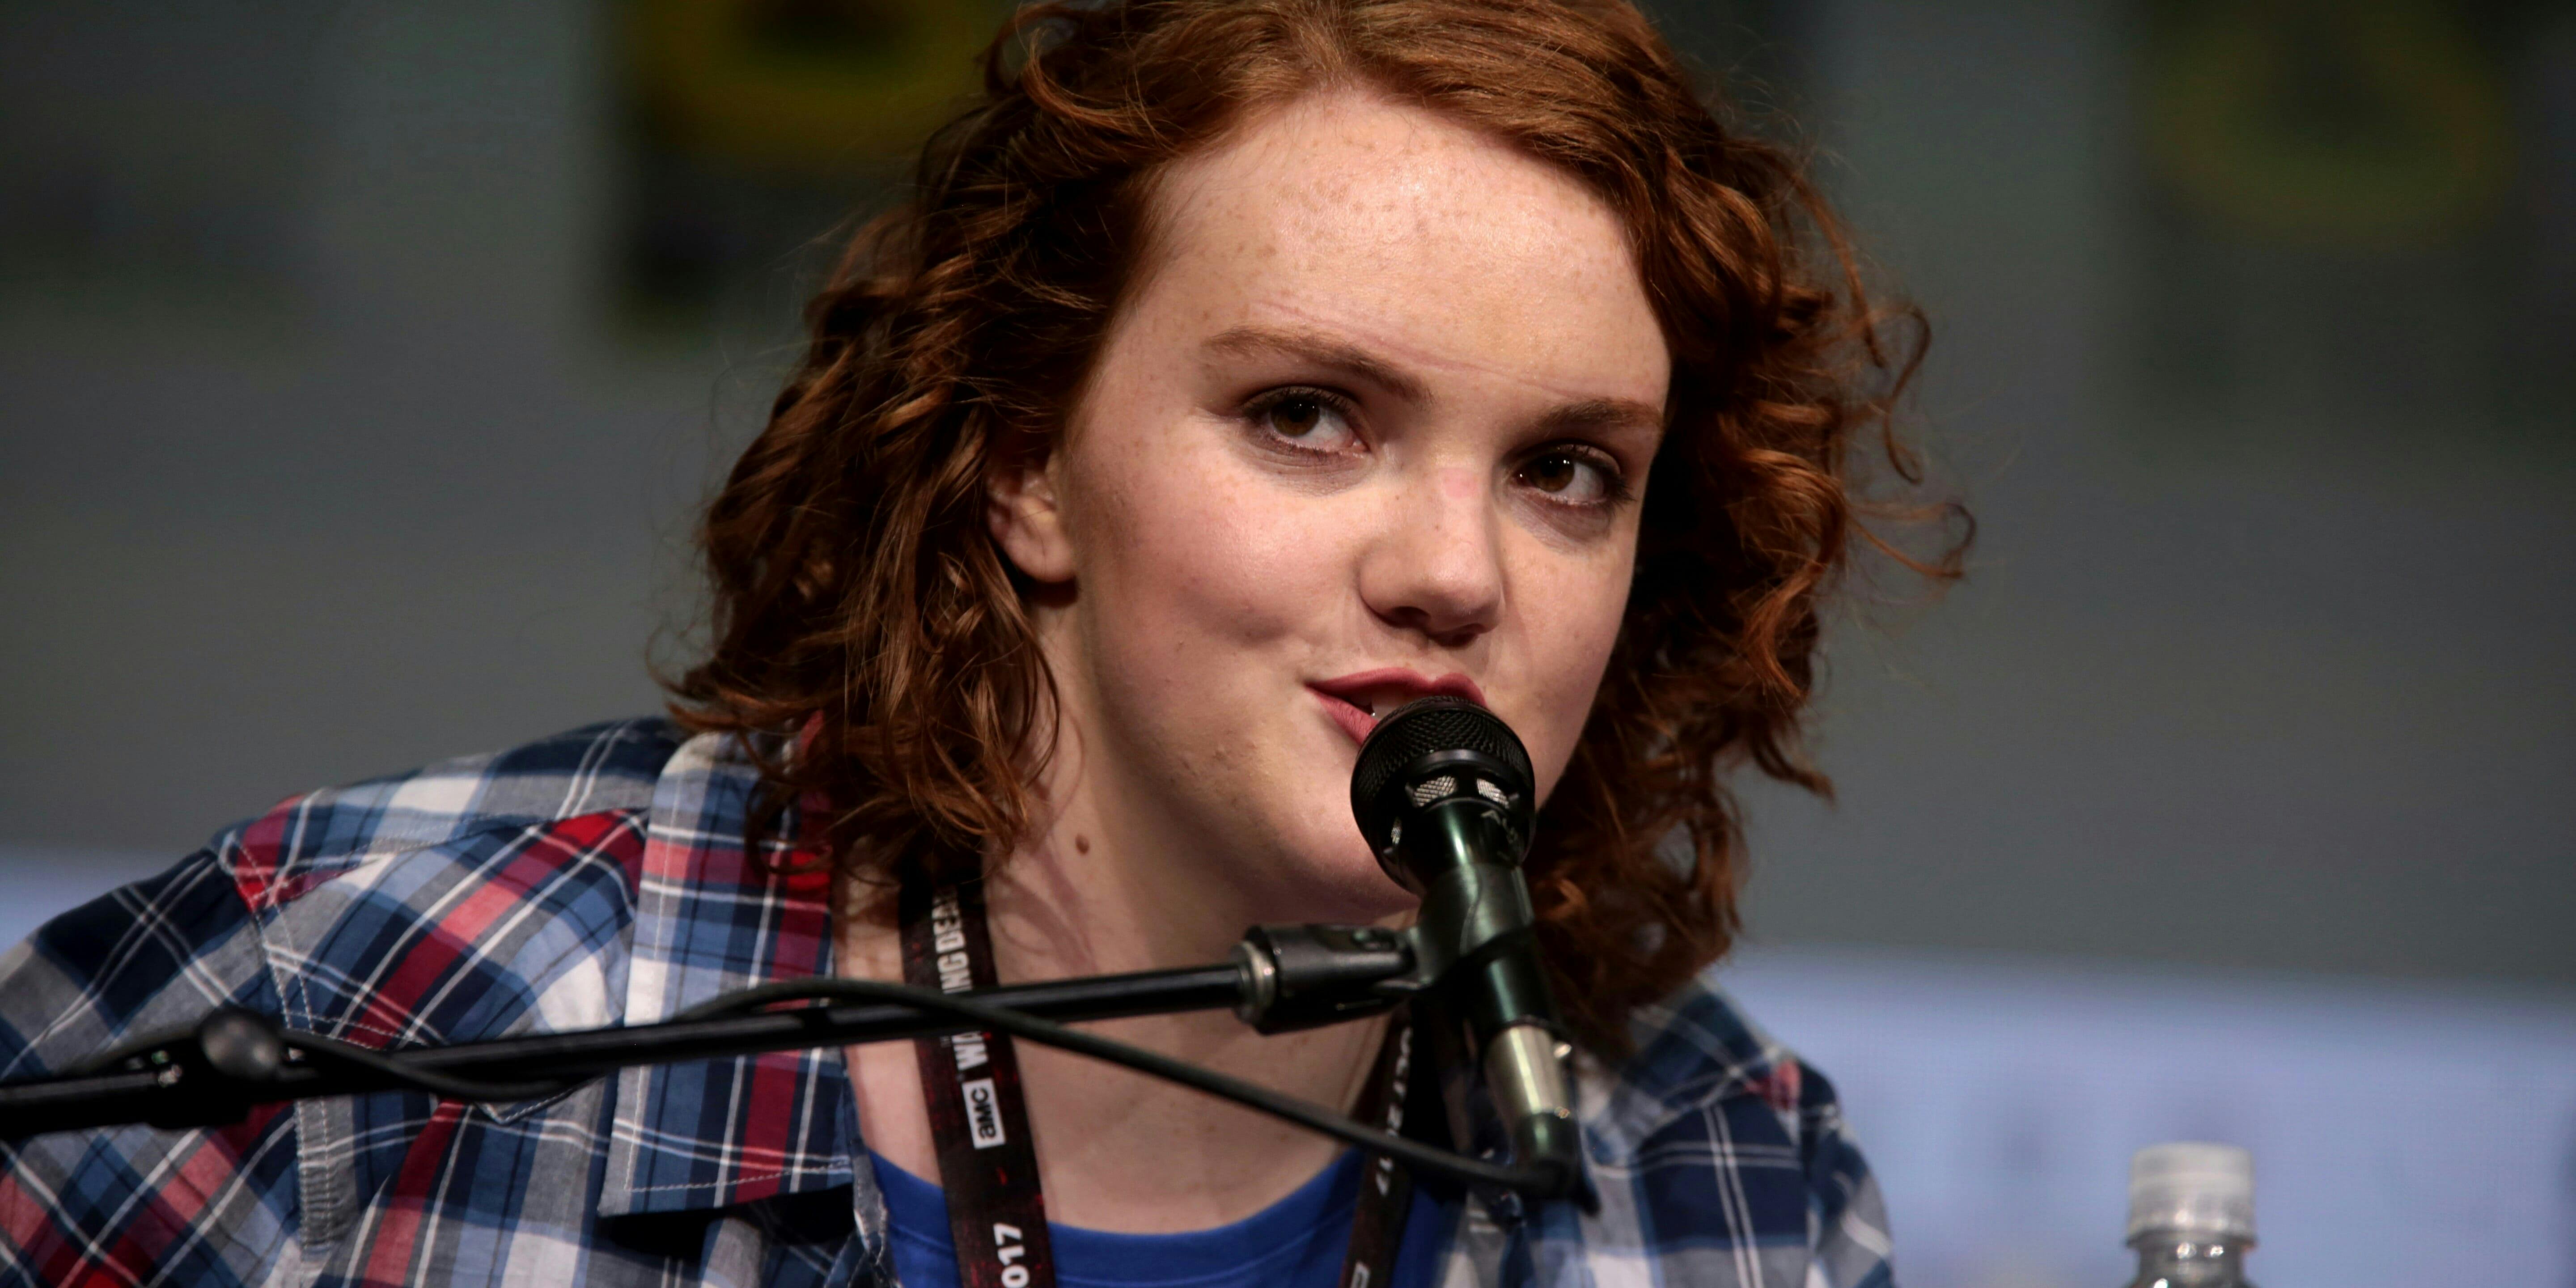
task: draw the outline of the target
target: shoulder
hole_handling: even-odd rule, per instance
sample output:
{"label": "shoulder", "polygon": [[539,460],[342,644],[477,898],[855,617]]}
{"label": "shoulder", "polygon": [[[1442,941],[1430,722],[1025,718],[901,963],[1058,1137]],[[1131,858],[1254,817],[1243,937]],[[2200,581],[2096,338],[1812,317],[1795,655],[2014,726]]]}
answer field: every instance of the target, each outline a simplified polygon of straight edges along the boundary
{"label": "shoulder", "polygon": [[1831,1082],[1751,1020],[1731,997],[1703,974],[1659,1002],[1639,1009],[1631,1018],[1632,1054],[1615,1066],[1592,1070],[1601,1098],[1598,1130],[1616,1140],[1643,1141],[1722,1105],[1762,1110],[1777,1118],[1783,1141],[1796,1144],[1828,1120],[1839,1122],[1839,1112]]}
{"label": "shoulder", "polygon": [[685,741],[667,720],[643,719],[593,726],[497,752],[292,798],[217,837],[211,848],[255,926],[288,1024],[373,1046],[500,1036],[530,1027],[586,1026],[614,1022],[622,1004],[621,981],[651,809]]}
{"label": "shoulder", "polygon": [[647,811],[683,739],[668,721],[644,719],[593,726],[503,751],[297,796],[223,832],[171,870],[61,915],[0,959],[0,1076],[22,1076],[76,1062],[143,1032],[187,1025],[223,1004],[246,1007],[375,1046],[521,1028],[540,1012],[566,1023],[612,1019]]}
{"label": "shoulder", "polygon": [[[758,770],[717,734],[688,738],[666,721],[639,720],[590,727],[512,749],[295,797],[225,832],[167,873],[62,916],[0,960],[0,1078],[62,1071],[142,1037],[191,1027],[219,1005],[249,1008],[299,1028],[377,1048],[457,1042],[615,1023],[626,1013],[642,934],[697,945],[712,918],[671,927],[653,915],[651,860],[690,893],[688,856],[738,831]],[[126,1128],[36,1136],[0,1152],[0,1282],[19,1283],[10,1266],[105,1267],[131,1281],[264,1282],[321,1272],[306,1257],[326,1254],[366,1265],[374,1235],[463,1230],[543,1208],[541,1224],[595,1207],[614,1089],[594,1082],[557,1099],[510,1106],[466,1106],[413,1092],[384,1092],[257,1108],[241,1123],[192,1132]]]}
{"label": "shoulder", "polygon": [[209,846],[253,908],[277,908],[352,867],[389,855],[458,845],[479,836],[543,830],[580,820],[608,820],[641,814],[649,807],[663,771],[683,744],[680,732],[665,719],[638,719],[591,726],[503,751],[440,762],[417,770],[295,796],[218,835]]}
{"label": "shoulder", "polygon": [[1885,1223],[1875,1182],[1848,1132],[1834,1088],[1824,1075],[1754,1023],[1722,989],[1703,976],[1632,1017],[1633,1055],[1615,1065],[1587,1064],[1583,1069],[1586,1132],[1603,1211],[1584,1241],[1596,1250],[1622,1249],[1656,1259],[1668,1282],[1871,1285],[1887,1280]]}

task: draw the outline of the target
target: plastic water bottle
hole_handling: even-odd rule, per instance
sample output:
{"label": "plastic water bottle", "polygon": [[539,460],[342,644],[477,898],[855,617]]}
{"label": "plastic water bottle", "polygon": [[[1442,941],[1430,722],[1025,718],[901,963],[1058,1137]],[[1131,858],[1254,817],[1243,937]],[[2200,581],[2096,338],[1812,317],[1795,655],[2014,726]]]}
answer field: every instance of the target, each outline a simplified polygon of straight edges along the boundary
{"label": "plastic water bottle", "polygon": [[2128,1288],[2252,1288],[2243,1271],[2243,1253],[2255,1243],[2252,1161],[2249,1151],[2235,1146],[2203,1143],[2169,1143],[2138,1150],[2131,1163],[2128,1245],[2138,1253],[2138,1271]]}

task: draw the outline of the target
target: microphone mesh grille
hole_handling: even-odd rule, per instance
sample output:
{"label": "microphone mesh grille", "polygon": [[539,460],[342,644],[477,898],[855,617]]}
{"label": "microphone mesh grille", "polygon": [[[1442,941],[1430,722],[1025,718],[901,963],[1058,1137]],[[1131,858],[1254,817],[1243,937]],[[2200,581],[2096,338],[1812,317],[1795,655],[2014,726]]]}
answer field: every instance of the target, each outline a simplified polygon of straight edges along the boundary
{"label": "microphone mesh grille", "polygon": [[1433,696],[1407,703],[1378,722],[1361,749],[1352,778],[1352,806],[1365,836],[1377,837],[1384,820],[1374,817],[1382,808],[1380,798],[1407,768],[1426,755],[1449,750],[1469,750],[1495,759],[1517,779],[1505,788],[1525,800],[1534,788],[1534,777],[1526,751],[1509,726],[1487,709],[1459,697]]}

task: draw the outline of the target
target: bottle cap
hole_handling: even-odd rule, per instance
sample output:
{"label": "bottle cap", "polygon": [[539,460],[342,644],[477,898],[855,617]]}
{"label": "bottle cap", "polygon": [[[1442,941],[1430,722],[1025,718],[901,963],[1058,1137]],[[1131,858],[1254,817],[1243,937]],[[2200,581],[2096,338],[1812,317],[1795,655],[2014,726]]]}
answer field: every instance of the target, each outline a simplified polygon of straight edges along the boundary
{"label": "bottle cap", "polygon": [[2129,1238],[2151,1231],[2254,1240],[2253,1167],[2250,1152],[2238,1146],[2180,1141],[2139,1149],[2131,1162]]}

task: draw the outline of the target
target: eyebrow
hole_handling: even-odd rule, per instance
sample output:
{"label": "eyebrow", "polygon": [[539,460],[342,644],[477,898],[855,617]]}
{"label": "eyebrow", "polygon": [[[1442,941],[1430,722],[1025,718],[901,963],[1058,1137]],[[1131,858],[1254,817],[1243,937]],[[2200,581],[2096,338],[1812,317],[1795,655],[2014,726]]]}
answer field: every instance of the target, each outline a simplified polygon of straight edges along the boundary
{"label": "eyebrow", "polygon": [[1583,400],[1552,410],[1539,423],[1550,434],[1593,432],[1658,432],[1666,426],[1663,411],[1653,405],[1629,399],[1594,398]]}
{"label": "eyebrow", "polygon": [[1207,349],[1243,355],[1265,352],[1284,353],[1336,369],[1377,386],[1398,397],[1412,402],[1428,402],[1428,391],[1420,380],[1361,348],[1317,333],[1244,325],[1228,329],[1207,341]]}

